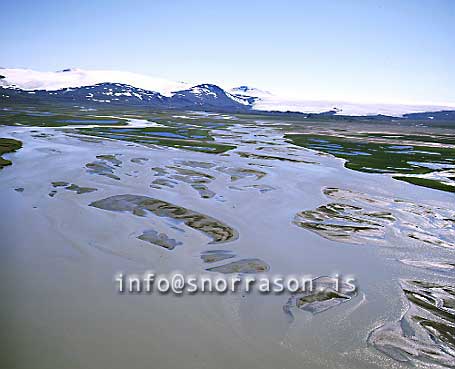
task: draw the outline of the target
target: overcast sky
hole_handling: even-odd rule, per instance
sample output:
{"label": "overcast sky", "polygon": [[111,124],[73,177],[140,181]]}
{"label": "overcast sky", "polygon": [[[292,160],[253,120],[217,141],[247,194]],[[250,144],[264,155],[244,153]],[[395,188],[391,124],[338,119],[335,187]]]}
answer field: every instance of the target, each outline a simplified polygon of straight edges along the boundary
{"label": "overcast sky", "polygon": [[111,69],[137,72],[175,80],[218,83],[235,85],[245,84],[305,99],[406,103],[455,103],[455,1],[429,0],[374,0],[252,1],[128,0],[53,1],[49,0],[4,0],[1,7],[0,66],[52,71],[72,67],[91,69]]}

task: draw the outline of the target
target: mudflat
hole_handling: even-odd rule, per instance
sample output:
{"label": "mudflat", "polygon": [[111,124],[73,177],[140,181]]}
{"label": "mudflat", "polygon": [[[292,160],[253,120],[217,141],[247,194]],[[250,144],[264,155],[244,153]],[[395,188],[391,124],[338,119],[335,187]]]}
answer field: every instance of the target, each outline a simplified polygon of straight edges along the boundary
{"label": "mudflat", "polygon": [[[410,365],[447,368],[455,365],[455,243],[454,152],[453,128],[408,125],[314,122],[257,116],[186,112],[96,112],[84,113],[76,108],[32,116],[17,106],[0,128],[0,153],[9,165],[0,169],[0,197],[2,208],[1,292],[4,318],[2,330],[5,362],[32,369],[37,360],[47,368],[231,368],[234,358],[237,367],[260,368],[406,368]],[[119,294],[113,281],[117,272],[141,274],[149,269],[161,274],[171,272],[252,275],[310,275],[323,284],[332,273],[356,277],[357,291],[345,294],[328,288],[321,292],[285,294],[200,294],[179,296],[152,294]]]}

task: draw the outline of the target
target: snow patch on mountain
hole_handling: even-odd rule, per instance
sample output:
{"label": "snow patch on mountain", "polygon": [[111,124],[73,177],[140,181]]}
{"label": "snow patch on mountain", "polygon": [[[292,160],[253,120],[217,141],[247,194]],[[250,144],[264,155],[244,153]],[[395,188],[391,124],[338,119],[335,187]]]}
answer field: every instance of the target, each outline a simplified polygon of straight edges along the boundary
{"label": "snow patch on mountain", "polygon": [[106,82],[115,83],[127,84],[135,87],[158,92],[165,96],[171,96],[173,91],[186,89],[192,86],[192,84],[181,82],[170,81],[162,78],[153,77],[129,72],[100,70],[66,69],[55,72],[44,72],[27,69],[1,69],[0,74],[6,77],[3,84],[20,88],[24,90],[58,90],[64,88],[71,88],[93,85]]}
{"label": "snow patch on mountain", "polygon": [[[154,96],[153,92],[169,97],[173,96],[180,104],[195,104],[200,105],[209,104],[213,107],[228,106],[239,103],[257,110],[274,111],[287,111],[307,113],[320,113],[329,111],[339,115],[373,115],[380,114],[392,116],[401,116],[409,113],[432,112],[455,109],[455,105],[415,105],[393,104],[372,104],[335,101],[314,101],[295,98],[286,98],[268,91],[245,85],[224,89],[212,84],[204,84],[177,82],[134,73],[118,71],[71,69],[66,69],[55,72],[44,72],[27,69],[5,69],[0,69],[0,75],[5,77],[0,80],[0,86],[18,88],[29,91],[36,90],[42,90],[53,91],[95,85],[104,83],[129,85],[131,88],[122,85],[123,90],[112,92],[108,91],[104,94],[116,99],[130,96],[139,99],[150,99],[157,100],[160,96]],[[141,89],[148,91],[134,91],[134,87]]]}
{"label": "snow patch on mountain", "polygon": [[238,95],[242,95],[254,97],[263,97],[272,96],[271,92],[260,89],[253,87],[251,87],[244,85],[236,87],[230,89],[229,92],[232,94]]}
{"label": "snow patch on mountain", "polygon": [[253,108],[258,110],[277,111],[288,111],[312,113],[319,113],[331,111],[336,111],[335,115],[367,116],[368,115],[384,115],[400,117],[404,114],[412,113],[448,110],[454,109],[455,107],[434,105],[413,105],[391,104],[377,104],[357,103],[334,101],[320,101],[285,99],[272,95],[258,99],[253,105]]}
{"label": "snow patch on mountain", "polygon": [[317,101],[283,97],[267,91],[244,85],[229,89],[229,92],[238,98],[249,100],[254,110],[276,111],[287,112],[317,113],[332,112],[336,115],[349,115],[360,116],[375,115],[379,114],[399,117],[404,114],[434,111],[449,110],[454,108],[455,106],[439,105],[379,104],[356,103],[340,101]]}

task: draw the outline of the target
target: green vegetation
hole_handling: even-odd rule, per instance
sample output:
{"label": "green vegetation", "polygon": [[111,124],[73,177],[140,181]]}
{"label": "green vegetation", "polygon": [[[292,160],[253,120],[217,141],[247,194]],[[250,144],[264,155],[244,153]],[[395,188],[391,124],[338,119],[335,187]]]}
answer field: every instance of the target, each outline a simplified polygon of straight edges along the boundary
{"label": "green vegetation", "polygon": [[65,114],[53,113],[31,110],[29,111],[20,112],[14,111],[2,111],[0,115],[0,124],[13,126],[18,125],[42,127],[63,127],[71,125],[91,125],[95,124],[100,125],[104,124],[109,125],[116,125],[123,126],[127,124],[125,119],[121,119],[109,117],[105,117],[90,115],[85,115],[73,113],[74,114]]}
{"label": "green vegetation", "polygon": [[181,128],[164,126],[162,127],[132,128],[85,128],[77,129],[77,132],[82,134],[112,139],[139,143],[145,145],[149,144],[174,147],[190,150],[217,154],[222,153],[235,148],[235,146],[215,143],[213,138],[208,129],[179,127]]}
{"label": "green vegetation", "polygon": [[13,163],[9,160],[4,159],[1,155],[19,150],[22,146],[22,142],[17,140],[5,138],[0,138],[0,169],[4,167],[12,164]]}
{"label": "green vegetation", "polygon": [[[386,119],[373,121],[367,117],[340,117],[293,114],[281,115],[273,113],[225,114],[185,111],[158,111],[134,107],[98,106],[94,108],[66,105],[34,105],[16,104],[11,106],[7,105],[0,111],[0,124],[63,128],[68,133],[77,133],[85,136],[82,140],[112,139],[141,144],[165,146],[194,151],[218,154],[237,148],[237,144],[257,144],[262,140],[243,136],[242,127],[246,129],[264,127],[283,134],[293,144],[327,153],[346,160],[345,166],[350,169],[370,173],[387,173],[397,179],[417,185],[454,193],[455,171],[455,139],[453,133],[453,122],[445,123],[445,128],[427,121],[424,126],[420,121]],[[303,160],[244,152],[237,153],[242,157],[299,162]],[[136,124],[128,125],[128,121],[135,120],[150,122],[148,127]],[[45,133],[39,133],[32,137],[44,137]],[[73,126],[87,126],[79,129]]]}
{"label": "green vegetation", "polygon": [[[139,143],[145,145],[150,144],[166,146],[196,151],[219,154],[235,148],[237,146],[216,143],[210,133],[214,129],[222,129],[227,127],[229,120],[220,118],[217,114],[202,114],[204,113],[155,111],[136,109],[124,109],[120,111],[114,108],[92,109],[65,105],[57,106],[29,106],[17,104],[13,107],[4,108],[0,112],[0,125],[48,127],[63,128],[71,126],[95,125],[107,127],[72,129],[80,134]],[[143,128],[128,126],[128,122],[132,119],[138,119],[158,123],[161,127],[151,127]]]}
{"label": "green vegetation", "polygon": [[455,186],[451,186],[444,183],[436,180],[417,177],[412,177],[394,176],[393,178],[407,182],[416,185],[440,190],[448,192],[452,192],[455,193]]}
{"label": "green vegetation", "polygon": [[[395,179],[402,180],[417,185],[450,192],[455,192],[455,187],[448,184],[453,182],[449,174],[451,169],[455,168],[455,148],[446,142],[452,138],[444,136],[445,142],[435,142],[439,136],[433,136],[434,140],[430,140],[429,136],[377,134],[360,134],[348,137],[333,135],[289,134],[285,136],[288,140],[297,145],[328,153],[346,160],[345,167],[353,170],[370,173],[386,173],[393,174]],[[419,177],[430,173],[437,173],[444,181]],[[399,174],[407,174],[405,176]]]}
{"label": "green vegetation", "polygon": [[444,144],[455,145],[455,138],[453,135],[445,134],[401,134],[379,133],[369,133],[359,133],[358,136],[373,138],[378,138],[387,140],[389,139],[399,141],[414,141],[426,143],[437,143]]}

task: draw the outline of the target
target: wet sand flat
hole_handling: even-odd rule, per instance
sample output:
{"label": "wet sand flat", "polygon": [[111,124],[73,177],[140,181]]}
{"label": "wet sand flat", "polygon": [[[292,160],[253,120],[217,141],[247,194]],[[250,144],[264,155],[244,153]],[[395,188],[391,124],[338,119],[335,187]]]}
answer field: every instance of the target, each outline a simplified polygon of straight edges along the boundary
{"label": "wet sand flat", "polygon": [[[455,363],[453,290],[455,285],[454,260],[455,194],[398,180],[389,175],[348,169],[343,160],[325,150],[295,145],[285,137],[290,127],[279,122],[240,117],[229,120],[212,115],[210,119],[187,112],[192,119],[174,118],[171,133],[183,136],[177,145],[137,141],[131,138],[133,127],[115,127],[115,137],[107,137],[107,128],[89,136],[72,127],[0,126],[0,136],[23,142],[23,147],[3,156],[13,164],[0,169],[0,199],[5,215],[1,221],[2,249],[0,274],[2,301],[2,358],[6,368],[53,368],[233,368],[408,368],[410,364],[447,368]],[[226,275],[309,275],[322,281],[333,273],[355,277],[358,288],[355,292],[335,292],[329,287],[317,293],[275,294],[250,293],[179,296],[151,294],[118,294],[113,280],[118,272],[139,274],[149,270],[164,274],[176,271],[188,274],[208,273]],[[158,115],[142,120],[140,137],[164,131],[155,127],[171,118]],[[124,141],[119,134],[130,134]],[[185,148],[184,139],[192,142]],[[127,125],[127,119],[117,119]]]}

